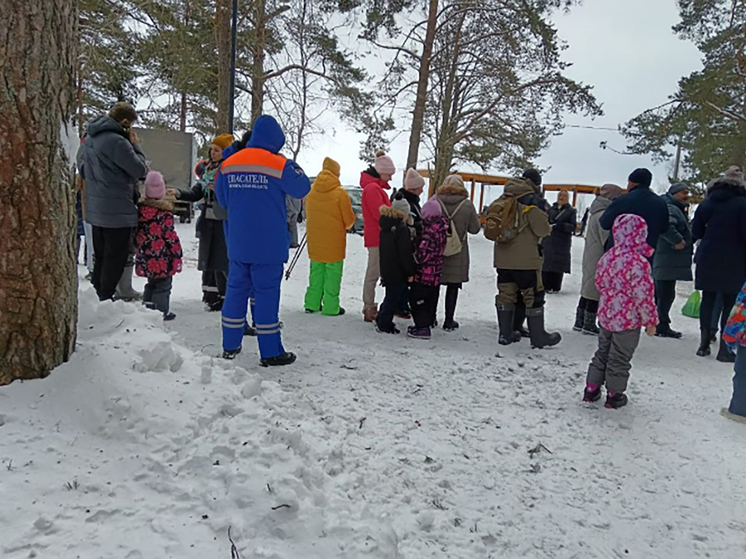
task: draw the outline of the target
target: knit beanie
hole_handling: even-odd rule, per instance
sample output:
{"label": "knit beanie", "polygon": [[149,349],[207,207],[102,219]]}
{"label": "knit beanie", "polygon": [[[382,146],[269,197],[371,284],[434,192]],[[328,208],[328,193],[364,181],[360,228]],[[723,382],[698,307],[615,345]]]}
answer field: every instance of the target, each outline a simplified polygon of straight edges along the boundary
{"label": "knit beanie", "polygon": [[606,184],[601,187],[600,191],[599,196],[605,198],[609,200],[613,200],[618,197],[622,194],[622,188],[617,185],[613,184]]}
{"label": "knit beanie", "polygon": [[458,187],[465,188],[463,180],[460,175],[453,174],[446,177],[443,182],[442,187]]}
{"label": "knit beanie", "polygon": [[323,170],[328,171],[335,175],[337,177],[339,177],[341,173],[341,167],[339,163],[329,157],[325,157],[323,164]]}
{"label": "knit beanie", "polygon": [[234,138],[232,134],[222,134],[217,136],[212,140],[211,144],[219,146],[223,150],[230,146],[233,142]]}
{"label": "knit beanie", "polygon": [[648,188],[652,182],[652,173],[648,169],[644,168],[638,168],[630,174],[628,179],[631,183]]}
{"label": "knit beanie", "polygon": [[396,169],[392,159],[382,150],[376,153],[376,157],[374,165],[375,170],[377,171],[379,175],[384,175],[384,174],[393,176],[396,172]]}
{"label": "knit beanie", "polygon": [[407,170],[404,181],[404,186],[405,190],[410,191],[415,191],[424,187],[425,185],[425,180],[415,169],[411,168]]}
{"label": "knit beanie", "polygon": [[426,220],[442,216],[443,214],[441,205],[435,198],[431,198],[422,206],[421,211],[422,218]]}
{"label": "knit beanie", "polygon": [[414,224],[413,223],[413,219],[411,215],[411,208],[409,203],[403,198],[395,198],[392,204],[392,208],[400,212],[405,215],[405,222],[410,225]]}
{"label": "knit beanie", "polygon": [[155,171],[149,171],[145,180],[145,193],[147,198],[154,199],[163,199],[166,194],[166,188],[162,173]]}
{"label": "knit beanie", "polygon": [[683,183],[676,183],[669,188],[668,193],[669,194],[673,196],[674,195],[678,193],[683,191],[687,191],[690,189],[689,186]]}
{"label": "knit beanie", "polygon": [[542,182],[542,177],[538,170],[532,168],[524,170],[522,177],[531,180],[536,187],[541,186]]}

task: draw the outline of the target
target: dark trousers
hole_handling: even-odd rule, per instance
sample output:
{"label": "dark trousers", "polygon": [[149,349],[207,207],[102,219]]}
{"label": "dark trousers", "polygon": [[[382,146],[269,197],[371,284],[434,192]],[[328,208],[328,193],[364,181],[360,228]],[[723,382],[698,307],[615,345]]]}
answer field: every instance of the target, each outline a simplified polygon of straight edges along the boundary
{"label": "dark trousers", "polygon": [[[445,284],[446,289],[445,300],[445,323],[453,322],[458,301],[459,292],[462,287],[462,283],[454,283],[450,284]],[[439,295],[435,302],[436,308],[437,309]]]}
{"label": "dark trousers", "polygon": [[746,417],[746,347],[740,345],[737,350],[737,355],[735,365],[735,374],[733,380],[733,392],[732,399],[729,406],[729,411],[734,414],[744,417]]}
{"label": "dark trousers", "polygon": [[722,312],[723,306],[723,298],[722,293],[718,293],[717,297],[714,304],[714,308],[712,316],[712,320],[711,331],[715,333],[719,330],[720,318]]}
{"label": "dark trousers", "polygon": [[560,272],[542,272],[542,278],[545,290],[548,291],[558,292],[561,291],[564,275],[564,273]]}
{"label": "dark trousers", "polygon": [[419,283],[415,283],[411,285],[410,294],[410,302],[413,319],[416,328],[429,328],[433,326],[435,322],[439,290],[439,286],[424,285]]}
{"label": "dark trousers", "polygon": [[670,323],[670,311],[675,300],[676,296],[676,280],[657,280],[655,283],[655,294],[659,324],[668,326]]}
{"label": "dark trousers", "polygon": [[101,301],[112,299],[116,291],[117,284],[121,278],[129,257],[130,245],[133,233],[133,228],[106,228],[93,226],[94,266],[92,277],[92,283]]}
{"label": "dark trousers", "polygon": [[408,284],[385,285],[385,297],[378,314],[377,323],[380,330],[391,330],[394,326],[393,319],[396,312],[404,295],[408,290]]}
{"label": "dark trousers", "polygon": [[520,296],[526,308],[539,308],[544,306],[545,302],[545,293],[540,280],[540,272],[533,270],[515,270],[497,269],[497,280],[498,294],[495,301],[497,305],[516,305],[519,301]]}
{"label": "dark trousers", "polygon": [[[719,294],[716,292],[704,291],[702,295],[702,300],[700,310],[700,329],[704,331],[710,331],[712,323],[714,322],[713,315],[716,302]],[[722,293],[722,313],[720,319],[720,329],[722,331],[728,319],[738,294],[732,294]]]}
{"label": "dark trousers", "polygon": [[172,276],[165,278],[148,278],[143,294],[143,303],[148,307],[159,311],[165,314],[169,312],[170,304],[170,296],[172,288]]}
{"label": "dark trousers", "polygon": [[599,302],[600,301],[588,299],[584,297],[580,297],[578,308],[597,315],[598,310]]}
{"label": "dark trousers", "polygon": [[202,280],[203,302],[210,304],[214,304],[223,299],[225,296],[227,284],[227,273],[220,271],[207,270],[202,272]]}

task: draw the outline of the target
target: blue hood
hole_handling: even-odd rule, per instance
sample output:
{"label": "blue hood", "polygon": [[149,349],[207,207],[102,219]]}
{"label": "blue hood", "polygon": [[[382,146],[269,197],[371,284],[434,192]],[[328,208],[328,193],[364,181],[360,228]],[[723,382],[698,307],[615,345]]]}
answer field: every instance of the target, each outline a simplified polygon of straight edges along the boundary
{"label": "blue hood", "polygon": [[246,147],[253,148],[263,149],[272,153],[278,154],[285,144],[285,136],[276,120],[273,117],[264,115],[258,118],[254,125],[251,137]]}

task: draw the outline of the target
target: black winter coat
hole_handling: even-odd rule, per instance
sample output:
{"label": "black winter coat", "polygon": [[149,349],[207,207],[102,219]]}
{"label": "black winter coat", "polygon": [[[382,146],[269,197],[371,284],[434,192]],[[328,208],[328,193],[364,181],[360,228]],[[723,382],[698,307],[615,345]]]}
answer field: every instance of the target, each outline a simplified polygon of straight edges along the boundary
{"label": "black winter coat", "polygon": [[[654,256],[653,267],[653,278],[658,281],[671,281],[675,280],[686,281],[692,281],[692,261],[693,245],[691,227],[685,212],[687,206],[669,194],[665,194],[660,197],[666,202],[669,212],[669,229],[660,236]],[[682,241],[686,243],[686,247],[680,251],[674,247]]]}
{"label": "black winter coat", "polygon": [[697,209],[692,224],[694,241],[702,239],[695,256],[696,270],[695,282],[696,288],[705,291],[737,295],[746,280],[746,191],[742,182],[734,179],[720,178],[708,190],[708,196]]}
{"label": "black winter coat", "polygon": [[543,272],[571,273],[571,253],[572,237],[577,225],[577,213],[575,208],[568,204],[561,207],[556,203],[548,211],[549,220],[552,227],[552,233],[546,238],[542,242],[544,259],[543,266]]}
{"label": "black winter coat", "polygon": [[[669,215],[667,205],[658,195],[651,191],[649,187],[638,186],[627,194],[616,198],[602,216],[599,222],[603,229],[612,231],[614,222],[618,216],[625,214],[631,214],[640,216],[646,221],[648,228],[647,242],[651,247],[656,248],[660,236],[668,230],[669,224]],[[613,234],[608,237],[605,249],[608,250],[613,247]]]}
{"label": "black winter coat", "polygon": [[408,278],[415,276],[416,268],[413,252],[414,248],[409,227],[404,223],[405,216],[393,208],[381,208],[381,217],[379,223],[381,228],[380,239],[380,269],[382,282],[386,286],[408,284]]}

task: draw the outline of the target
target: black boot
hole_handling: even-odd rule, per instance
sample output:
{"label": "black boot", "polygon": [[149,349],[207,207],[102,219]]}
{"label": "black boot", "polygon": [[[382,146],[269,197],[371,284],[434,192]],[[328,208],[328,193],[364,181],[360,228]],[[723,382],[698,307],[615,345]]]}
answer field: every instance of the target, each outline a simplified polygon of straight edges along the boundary
{"label": "black boot", "polygon": [[526,309],[525,305],[521,299],[515,306],[515,313],[513,325],[513,331],[519,333],[522,338],[529,338],[530,334],[524,326],[526,318]]}
{"label": "black boot", "polygon": [[600,332],[596,322],[597,318],[597,313],[586,311],[585,310],[584,315],[582,330],[583,334],[599,336]]}
{"label": "black boot", "polygon": [[527,316],[532,348],[541,348],[554,346],[560,343],[562,336],[558,333],[549,333],[545,331],[544,312],[544,307],[527,309]]}
{"label": "black boot", "polygon": [[573,328],[574,331],[581,332],[583,329],[585,317],[585,309],[580,306],[576,307],[576,315],[575,322]]}
{"label": "black boot", "polygon": [[259,361],[262,367],[267,367],[284,366],[292,364],[296,361],[296,354],[289,352],[283,354],[275,357],[269,358],[263,358]]}
{"label": "black boot", "polygon": [[709,330],[701,330],[701,340],[700,345],[696,353],[697,356],[703,357],[711,355],[710,344],[711,334]]}
{"label": "black boot", "polygon": [[507,304],[496,304],[499,332],[499,345],[509,345],[520,341],[522,337],[521,337],[520,333],[513,330],[515,310],[515,306]]}
{"label": "black boot", "polygon": [[735,363],[736,359],[735,354],[731,353],[721,335],[719,350],[716,359],[718,362],[729,363]]}

